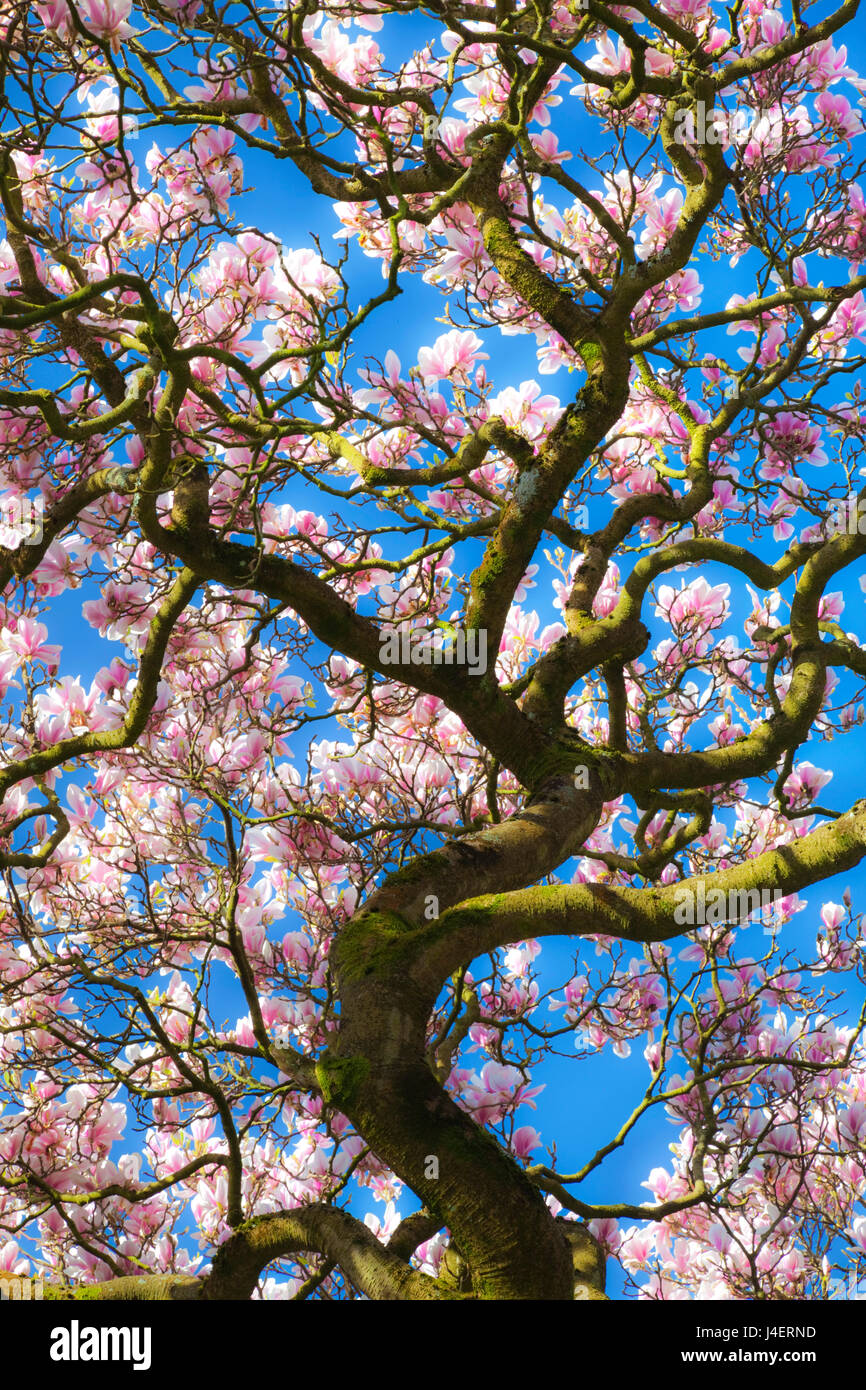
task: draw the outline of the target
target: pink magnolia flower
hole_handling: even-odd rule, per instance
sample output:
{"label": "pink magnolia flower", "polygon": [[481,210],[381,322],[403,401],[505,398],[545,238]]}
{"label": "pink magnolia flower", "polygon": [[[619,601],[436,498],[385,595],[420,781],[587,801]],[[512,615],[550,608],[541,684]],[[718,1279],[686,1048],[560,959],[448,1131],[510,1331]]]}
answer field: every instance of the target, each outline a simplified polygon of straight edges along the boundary
{"label": "pink magnolia flower", "polygon": [[73,31],[73,24],[72,17],[67,0],[38,0],[34,7],[36,12],[45,27],[62,39],[68,39]]}
{"label": "pink magnolia flower", "polygon": [[388,1202],[385,1211],[384,1218],[379,1218],[375,1213],[368,1213],[364,1218],[364,1223],[382,1243],[387,1244],[394,1232],[400,1224],[401,1218],[393,1200]]}
{"label": "pink magnolia flower", "polygon": [[762,471],[764,476],[770,478],[780,476],[803,461],[808,462],[815,466],[825,466],[829,460],[821,444],[822,433],[820,427],[811,425],[801,416],[791,412],[779,412],[768,427],[769,442],[767,448],[766,463]]}
{"label": "pink magnolia flower", "polygon": [[855,1102],[841,1116],[839,1124],[840,1134],[856,1147],[862,1147],[866,1138],[866,1103]]}
{"label": "pink magnolia flower", "polygon": [[77,0],[77,8],[83,23],[88,30],[103,41],[108,41],[113,52],[119,52],[123,40],[131,36],[135,31],[127,21],[132,8],[132,0]]}
{"label": "pink magnolia flower", "polygon": [[500,417],[513,428],[518,429],[532,440],[545,433],[555,424],[562,414],[562,408],[558,398],[551,395],[544,395],[538,383],[530,380],[522,382],[519,388],[507,387],[489,400],[490,415]]}
{"label": "pink magnolia flower", "polygon": [[833,774],[818,768],[809,762],[804,761],[796,766],[785,782],[784,789],[792,804],[806,805],[813,801],[823,788],[832,780]]}
{"label": "pink magnolia flower", "polygon": [[5,1274],[15,1276],[27,1276],[30,1266],[28,1258],[20,1257],[20,1251],[16,1242],[10,1239],[0,1246],[0,1270]]}
{"label": "pink magnolia flower", "polygon": [[544,1087],[530,1087],[525,1083],[519,1070],[512,1066],[505,1066],[495,1062],[489,1062],[483,1067],[480,1077],[474,1076],[469,1084],[462,1088],[459,1098],[460,1102],[468,1109],[479,1124],[496,1123],[508,1110],[515,1109],[522,1104],[528,1104],[534,1109],[534,1098]]}
{"label": "pink magnolia flower", "polygon": [[48,629],[43,623],[23,617],[17,620],[14,632],[4,627],[0,633],[0,643],[24,662],[40,661],[50,669],[56,669],[61,651],[59,646],[47,643]]}
{"label": "pink magnolia flower", "polygon": [[481,350],[481,340],[474,332],[455,329],[438,337],[432,348],[422,347],[418,355],[419,369],[427,384],[434,384],[442,378],[451,378],[457,383],[468,384],[470,373],[476,362],[489,356]]}
{"label": "pink magnolia flower", "polygon": [[683,193],[678,189],[672,189],[662,197],[654,199],[652,205],[647,208],[645,216],[646,225],[640,240],[641,253],[645,258],[664,245],[677,225],[683,202]]}
{"label": "pink magnolia flower", "polygon": [[628,1269],[635,1270],[645,1266],[654,1250],[655,1242],[654,1233],[652,1227],[641,1230],[632,1226],[624,1235],[617,1251],[617,1256]]}
{"label": "pink magnolia flower", "polygon": [[704,633],[725,620],[729,613],[728,597],[730,593],[730,586],[726,584],[712,586],[701,578],[687,584],[683,583],[678,592],[669,586],[661,586],[658,591],[657,616],[666,617],[673,627],[694,628]]}
{"label": "pink magnolia flower", "polygon": [[518,1158],[528,1159],[533,1151],[541,1145],[541,1137],[533,1127],[523,1126],[514,1131],[511,1142],[512,1150]]}
{"label": "pink magnolia flower", "polygon": [[842,94],[834,94],[824,91],[815,98],[815,107],[835,134],[847,142],[864,131],[863,119]]}

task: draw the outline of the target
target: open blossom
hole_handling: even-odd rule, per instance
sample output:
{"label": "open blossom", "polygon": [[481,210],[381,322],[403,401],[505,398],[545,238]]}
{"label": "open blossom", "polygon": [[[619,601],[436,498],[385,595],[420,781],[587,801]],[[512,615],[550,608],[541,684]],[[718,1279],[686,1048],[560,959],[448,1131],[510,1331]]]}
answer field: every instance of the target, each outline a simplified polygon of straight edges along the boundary
{"label": "open blossom", "polygon": [[806,804],[815,799],[820,792],[832,779],[833,773],[818,768],[805,761],[797,765],[784,784],[784,791],[793,803],[798,802]]}
{"label": "open blossom", "polygon": [[[132,0],[76,0],[76,9],[83,25],[94,36],[109,43],[114,53],[119,52],[122,42],[135,32],[128,20],[132,10]],[[51,29],[63,38],[69,38],[74,31],[68,0],[42,0],[34,6],[46,28]]]}
{"label": "open blossom", "polygon": [[434,383],[442,378],[449,377],[460,384],[466,384],[475,363],[489,356],[481,350],[481,340],[475,333],[452,330],[437,338],[432,348],[422,347],[418,355],[419,368],[426,383]]}
{"label": "open blossom", "polygon": [[537,381],[523,381],[518,389],[508,387],[490,399],[489,408],[491,416],[501,417],[508,425],[523,432],[531,439],[537,438],[551,428],[560,417],[562,410],[558,397],[543,394]]}
{"label": "open blossom", "polygon": [[58,645],[47,643],[48,630],[46,624],[26,618],[19,618],[13,632],[5,627],[0,634],[0,644],[24,662],[41,661],[50,668],[57,668],[61,649]]}
{"label": "open blossom", "polygon": [[511,1066],[503,1066],[494,1062],[487,1062],[478,1077],[474,1075],[468,1085],[462,1090],[459,1098],[462,1105],[471,1112],[478,1123],[488,1123],[497,1121],[508,1111],[524,1104],[534,1107],[534,1099],[544,1087],[531,1087],[525,1084],[518,1069]]}
{"label": "open blossom", "polygon": [[809,425],[803,417],[791,412],[784,411],[775,415],[770,431],[770,443],[767,450],[767,463],[764,468],[764,476],[771,478],[780,476],[793,465],[803,461],[822,467],[828,463],[828,457],[821,444],[821,432],[818,426]]}
{"label": "open blossom", "polygon": [[541,1137],[534,1128],[527,1126],[522,1126],[514,1132],[512,1139],[512,1150],[519,1158],[528,1159],[534,1150],[541,1145]]}
{"label": "open blossom", "polygon": [[660,586],[658,593],[657,615],[666,617],[673,627],[687,624],[694,625],[702,632],[716,626],[727,617],[729,611],[728,600],[731,588],[726,584],[712,586],[702,578],[687,584],[683,584],[678,592],[669,586]]}
{"label": "open blossom", "polygon": [[64,39],[68,37],[72,31],[72,17],[67,0],[38,0],[34,7],[36,12],[47,29],[54,32],[59,37]]}
{"label": "open blossom", "polygon": [[863,120],[844,95],[824,91],[815,98],[815,105],[817,110],[834,132],[846,140],[850,140],[864,131]]}

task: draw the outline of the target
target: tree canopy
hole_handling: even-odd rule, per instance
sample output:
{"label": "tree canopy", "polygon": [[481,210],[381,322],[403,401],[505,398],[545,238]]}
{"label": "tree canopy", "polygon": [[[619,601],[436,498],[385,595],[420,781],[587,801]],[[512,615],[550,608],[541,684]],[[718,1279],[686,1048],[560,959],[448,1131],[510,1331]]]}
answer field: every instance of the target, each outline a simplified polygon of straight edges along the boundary
{"label": "tree canopy", "polygon": [[[850,65],[859,5],[794,1],[308,0],[0,0],[0,355],[0,685],[3,697],[0,767],[0,1268],[13,1277],[42,1273],[54,1298],[541,1299],[823,1298],[866,1267],[866,1096],[861,919],[841,878],[836,902],[820,886],[866,856],[866,802],[845,795],[844,768],[861,759],[866,647],[857,633],[866,553],[862,371],[866,333],[862,80]],[[580,1149],[580,1118],[592,1065],[635,1045],[646,1059],[636,1106],[612,1117],[608,1142]],[[677,1125],[641,1200],[607,1183],[605,1162],[663,1110]],[[555,1134],[526,1123],[552,1056],[572,1059],[561,1105],[577,1113],[577,1168],[559,1162]],[[387,1208],[361,1219],[369,1193]]]}

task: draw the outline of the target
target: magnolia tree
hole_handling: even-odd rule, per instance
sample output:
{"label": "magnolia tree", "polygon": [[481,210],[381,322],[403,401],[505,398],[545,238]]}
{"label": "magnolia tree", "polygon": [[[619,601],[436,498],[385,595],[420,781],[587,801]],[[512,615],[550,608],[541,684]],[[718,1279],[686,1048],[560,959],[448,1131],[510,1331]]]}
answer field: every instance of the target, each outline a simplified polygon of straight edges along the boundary
{"label": "magnolia tree", "polygon": [[[866,340],[866,199],[859,183],[864,83],[848,63],[859,2],[484,0],[2,0],[0,501],[3,529],[0,977],[0,1264],[7,1279],[42,1279],[45,1296],[138,1299],[603,1299],[607,1291],[657,1300],[831,1298],[866,1268],[866,1079],[860,926],[844,878],[866,854],[866,802],[838,805],[816,743],[862,738],[866,646],[841,624],[866,558],[861,344]],[[640,1087],[597,1152],[580,1131],[602,1052],[625,1058]],[[617,1190],[604,1161],[666,1111],[676,1137],[639,1192]],[[563,1172],[550,1122],[526,1123],[553,1054],[576,1066],[561,1108],[579,1167]],[[332,218],[336,241],[312,238],[305,217],[257,209],[282,180],[296,206]]]}

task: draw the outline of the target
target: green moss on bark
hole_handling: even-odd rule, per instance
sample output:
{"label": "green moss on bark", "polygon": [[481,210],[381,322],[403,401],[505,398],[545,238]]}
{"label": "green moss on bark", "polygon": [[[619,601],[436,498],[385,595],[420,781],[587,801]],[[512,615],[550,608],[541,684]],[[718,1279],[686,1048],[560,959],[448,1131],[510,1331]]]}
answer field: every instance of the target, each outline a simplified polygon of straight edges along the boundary
{"label": "green moss on bark", "polygon": [[325,1102],[342,1107],[350,1106],[360,1087],[370,1072],[370,1063],[365,1057],[335,1058],[326,1055],[316,1063],[316,1076]]}
{"label": "green moss on bark", "polygon": [[[339,975],[345,980],[357,979],[388,969],[405,956],[416,933],[414,928],[395,912],[379,911],[361,915],[349,922],[342,930],[334,947],[334,960]],[[430,870],[421,862],[408,866],[392,878],[391,882],[410,884],[425,877]]]}

